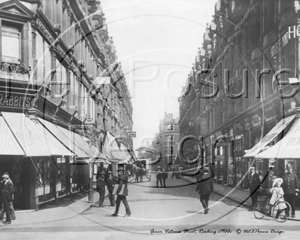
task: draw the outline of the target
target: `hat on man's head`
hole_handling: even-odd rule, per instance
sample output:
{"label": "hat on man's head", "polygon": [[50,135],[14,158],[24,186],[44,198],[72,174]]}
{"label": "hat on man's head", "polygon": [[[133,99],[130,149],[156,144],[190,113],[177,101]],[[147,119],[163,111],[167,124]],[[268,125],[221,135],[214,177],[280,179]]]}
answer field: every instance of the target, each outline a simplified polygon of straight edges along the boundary
{"label": "hat on man's head", "polygon": [[203,172],[209,172],[209,168],[208,167],[204,167],[203,170]]}
{"label": "hat on man's head", "polygon": [[5,173],[2,175],[2,178],[7,178],[8,180],[9,176],[9,175]]}
{"label": "hat on man's head", "polygon": [[251,169],[255,170],[255,167],[251,167],[248,169],[252,170]]}
{"label": "hat on man's head", "polygon": [[110,171],[108,171],[108,174],[112,174],[112,172]]}

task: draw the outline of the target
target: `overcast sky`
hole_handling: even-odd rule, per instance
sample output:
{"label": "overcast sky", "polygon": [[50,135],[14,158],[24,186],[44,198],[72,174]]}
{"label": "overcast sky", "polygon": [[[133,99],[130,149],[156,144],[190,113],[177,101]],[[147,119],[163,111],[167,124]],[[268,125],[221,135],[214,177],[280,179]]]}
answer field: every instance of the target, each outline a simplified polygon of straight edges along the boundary
{"label": "overcast sky", "polygon": [[112,0],[101,0],[101,5],[105,15],[108,28],[109,36],[113,37],[114,45],[116,49],[118,58],[121,63],[132,98],[133,110],[133,131],[137,132],[137,136],[134,140],[134,150],[142,144],[144,139],[151,138],[158,130],[159,121],[163,116],[165,112],[172,113],[175,117],[179,116],[179,109],[178,98],[185,83],[188,75],[190,71],[199,47],[202,45],[203,35],[207,23],[211,22],[214,11],[215,0]]}

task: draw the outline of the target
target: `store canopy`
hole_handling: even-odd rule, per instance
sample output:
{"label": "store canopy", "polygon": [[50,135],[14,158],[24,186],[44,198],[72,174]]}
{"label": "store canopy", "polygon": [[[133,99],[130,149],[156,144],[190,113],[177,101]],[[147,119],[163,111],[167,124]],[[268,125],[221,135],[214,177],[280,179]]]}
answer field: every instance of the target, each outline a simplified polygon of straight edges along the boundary
{"label": "store canopy", "polygon": [[107,132],[105,140],[103,146],[103,152],[107,158],[109,162],[120,163],[124,161],[130,161],[131,157],[128,151],[126,146],[123,144],[118,142],[114,137],[114,136]]}
{"label": "store canopy", "polygon": [[291,115],[293,116],[290,116],[281,120],[276,126],[272,128],[272,130],[255,145],[252,149],[248,150],[246,154],[243,156],[244,158],[255,157],[257,158],[258,156],[256,155],[260,152],[272,141],[288,126],[295,117],[295,115]]}
{"label": "store canopy", "polygon": [[61,156],[71,156],[75,155],[64,146],[37,120],[32,120],[27,117],[22,113],[18,113],[2,112],[4,118],[14,135],[25,152],[26,156],[50,156],[54,155]]}
{"label": "store canopy", "polygon": [[105,160],[103,161],[107,160],[106,156],[99,151],[96,147],[92,145],[91,147],[90,145],[90,157],[95,160],[97,159],[98,160]]}
{"label": "store canopy", "polygon": [[[64,131],[60,131],[58,127],[55,125],[47,121],[40,118],[37,119],[42,123],[44,127],[48,129],[48,131],[60,141],[63,145],[76,154],[77,158],[89,158],[89,155],[87,154],[75,145],[63,132]],[[64,129],[67,133],[69,131],[65,129]]]}
{"label": "store canopy", "polygon": [[291,128],[284,138],[277,143],[273,146],[262,152],[257,155],[258,158],[262,158],[281,159],[299,159],[300,157],[300,118],[296,118]]}
{"label": "store canopy", "polygon": [[13,134],[9,128],[7,124],[2,116],[0,116],[0,155],[7,155],[24,156],[25,154]]}
{"label": "store canopy", "polygon": [[77,147],[82,151],[84,152],[85,156],[84,158],[88,158],[90,157],[89,152],[89,147],[86,141],[78,134],[74,132],[63,128],[59,126],[55,126],[66,136],[67,136],[70,141]]}

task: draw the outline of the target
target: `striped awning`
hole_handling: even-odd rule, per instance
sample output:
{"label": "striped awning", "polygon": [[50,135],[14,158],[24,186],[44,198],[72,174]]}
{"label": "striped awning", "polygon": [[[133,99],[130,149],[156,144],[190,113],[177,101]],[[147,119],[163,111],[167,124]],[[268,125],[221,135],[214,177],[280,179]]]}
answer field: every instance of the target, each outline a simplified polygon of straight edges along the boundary
{"label": "striped awning", "polygon": [[89,158],[89,155],[75,145],[68,137],[68,136],[63,133],[63,131],[65,130],[67,134],[68,130],[64,129],[64,130],[61,131],[60,130],[57,126],[43,119],[39,118],[38,119],[49,131],[54,136],[66,147],[71,151],[75,153],[77,158]]}
{"label": "striped awning", "polygon": [[9,127],[2,116],[0,116],[0,155],[13,155],[24,156],[25,154]]}
{"label": "striped awning", "polygon": [[2,112],[3,117],[21,146],[24,151],[26,156],[54,156],[52,155],[61,156],[74,156],[75,154],[70,151],[55,138],[38,120],[32,120],[27,117],[22,113]]}
{"label": "striped awning", "polygon": [[119,163],[123,161],[131,161],[131,157],[125,145],[117,141],[113,135],[109,132],[107,132],[105,140],[103,146],[103,152],[106,156],[108,160],[109,161],[115,163]]}

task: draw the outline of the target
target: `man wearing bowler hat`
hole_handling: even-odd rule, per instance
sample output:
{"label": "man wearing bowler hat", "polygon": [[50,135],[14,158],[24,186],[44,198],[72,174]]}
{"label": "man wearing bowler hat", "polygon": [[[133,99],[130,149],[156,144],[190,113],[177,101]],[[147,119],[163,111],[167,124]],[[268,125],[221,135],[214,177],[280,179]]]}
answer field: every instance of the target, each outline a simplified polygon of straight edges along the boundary
{"label": "man wearing bowler hat", "polygon": [[124,217],[130,217],[131,213],[130,208],[128,204],[126,196],[128,195],[128,189],[127,185],[128,181],[128,177],[124,174],[124,168],[122,167],[121,166],[118,170],[118,175],[119,175],[117,183],[118,183],[118,189],[117,189],[115,194],[117,195],[116,201],[116,205],[115,212],[111,215],[114,216],[118,216],[119,206],[120,208],[120,202],[122,201],[125,207],[126,211],[126,213]]}
{"label": "man wearing bowler hat", "polygon": [[11,224],[11,217],[10,212],[9,205],[12,200],[13,191],[13,186],[12,181],[10,181],[8,173],[4,173],[2,176],[2,182],[1,180],[2,186],[2,198],[4,206],[4,210],[6,214],[6,221],[2,222],[5,224]]}
{"label": "man wearing bowler hat", "polygon": [[213,191],[213,182],[212,178],[209,173],[209,169],[208,167],[204,167],[203,170],[203,174],[199,179],[196,189],[196,191],[198,191],[200,195],[200,202],[201,202],[204,209],[204,214],[207,214],[209,209],[208,207],[209,199],[210,196]]}
{"label": "man wearing bowler hat", "polygon": [[253,211],[253,207],[254,207],[257,201],[258,193],[258,191],[257,191],[260,187],[260,180],[259,175],[255,172],[255,168],[254,167],[250,167],[250,194],[252,202],[252,208],[248,210],[251,211]]}
{"label": "man wearing bowler hat", "polygon": [[115,183],[113,178],[112,173],[110,170],[108,173],[107,185],[108,193],[109,191],[108,196],[110,201],[110,205],[113,206],[115,206],[115,198],[113,194],[113,191]]}
{"label": "man wearing bowler hat", "polygon": [[291,217],[294,218],[295,218],[295,199],[299,192],[299,182],[298,178],[296,174],[292,172],[292,166],[289,162],[286,166],[286,173],[284,174],[282,187],[284,192],[284,197],[286,201],[290,204],[292,209],[286,208],[285,211],[287,217],[289,217],[290,216],[290,212],[291,210]]}
{"label": "man wearing bowler hat", "polygon": [[104,202],[105,194],[105,181],[104,176],[105,178],[105,173],[103,170],[100,174],[98,179],[97,180],[97,190],[99,193],[99,207],[104,207],[103,202]]}

